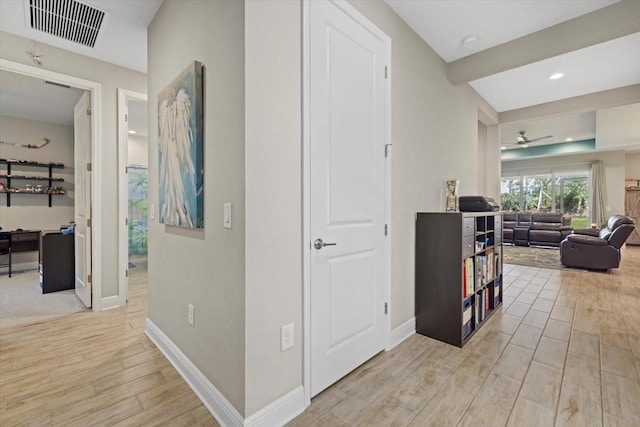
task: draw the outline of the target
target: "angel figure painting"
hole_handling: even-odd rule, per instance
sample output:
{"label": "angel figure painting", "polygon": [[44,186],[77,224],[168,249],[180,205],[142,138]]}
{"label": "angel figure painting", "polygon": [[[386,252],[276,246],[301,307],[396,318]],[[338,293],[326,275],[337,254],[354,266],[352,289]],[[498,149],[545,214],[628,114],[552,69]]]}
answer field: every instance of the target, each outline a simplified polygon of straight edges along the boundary
{"label": "angel figure painting", "polygon": [[158,95],[158,121],[159,135],[158,139],[159,159],[159,187],[160,222],[169,225],[191,228],[204,228],[203,201],[203,115],[202,92],[202,65],[195,60],[172,82]]}

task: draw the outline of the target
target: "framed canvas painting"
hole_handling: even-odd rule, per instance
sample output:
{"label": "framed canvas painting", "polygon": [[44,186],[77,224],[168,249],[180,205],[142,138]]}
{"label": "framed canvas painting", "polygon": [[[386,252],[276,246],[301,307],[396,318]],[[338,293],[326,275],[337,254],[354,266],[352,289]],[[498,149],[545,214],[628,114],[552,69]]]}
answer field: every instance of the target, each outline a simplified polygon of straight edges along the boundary
{"label": "framed canvas painting", "polygon": [[203,142],[203,96],[202,67],[201,63],[194,61],[169,84],[158,96],[158,116],[159,186],[160,223],[168,225],[191,228],[204,228],[203,201],[204,197]]}

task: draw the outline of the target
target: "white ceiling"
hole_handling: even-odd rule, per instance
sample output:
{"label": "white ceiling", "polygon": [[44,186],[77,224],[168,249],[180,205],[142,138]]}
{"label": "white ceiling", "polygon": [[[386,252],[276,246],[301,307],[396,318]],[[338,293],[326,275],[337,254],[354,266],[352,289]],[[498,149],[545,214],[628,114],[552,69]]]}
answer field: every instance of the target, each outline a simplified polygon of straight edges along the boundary
{"label": "white ceiling", "polygon": [[[42,43],[50,45],[145,73],[147,72],[147,28],[162,3],[162,0],[90,0],[81,2],[107,12],[107,16],[101,30],[95,48],[91,48],[29,28],[27,10],[28,0],[0,0],[0,30]],[[46,47],[39,44],[33,48],[44,55],[42,60],[46,65],[47,55]]]}
{"label": "white ceiling", "polygon": [[[559,0],[553,1],[541,0],[390,0],[384,1],[427,42],[445,62],[450,62],[557,24],[612,4],[620,0]],[[472,48],[467,49],[462,46],[462,39],[471,35],[478,37],[478,43]]]}
{"label": "white ceiling", "polygon": [[[482,54],[488,49],[507,45],[514,40],[564,23],[568,20],[598,11],[603,8],[615,4],[617,0],[384,0],[448,63]],[[501,112],[619,87],[640,83],[640,33],[636,33],[478,78],[468,82],[496,111]],[[55,46],[146,73],[146,29],[163,0],[83,0],[83,2],[108,12],[108,17],[96,48],[92,49],[28,29],[26,25],[24,0],[0,0],[0,29],[39,42],[35,48],[46,66],[47,57],[46,44]],[[536,144],[552,143],[563,140],[567,134],[577,140],[595,138],[595,114],[579,114],[549,120],[521,121],[501,126],[502,144],[509,144],[516,138],[518,130],[526,130],[529,138],[551,134],[555,137]],[[477,36],[478,42],[470,48],[463,48],[461,40],[470,35]],[[559,71],[564,72],[566,77],[555,81],[547,80],[550,74]],[[38,106],[59,106],[57,99],[50,103],[40,99]],[[0,86],[0,94],[4,95],[4,89]]]}

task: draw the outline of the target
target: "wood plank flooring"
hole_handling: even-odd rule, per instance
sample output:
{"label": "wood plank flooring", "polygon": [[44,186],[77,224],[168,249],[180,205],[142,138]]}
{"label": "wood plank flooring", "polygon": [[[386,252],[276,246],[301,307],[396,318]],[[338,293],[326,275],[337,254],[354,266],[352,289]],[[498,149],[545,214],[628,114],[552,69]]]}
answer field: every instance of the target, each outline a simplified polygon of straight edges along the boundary
{"label": "wood plank flooring", "polygon": [[172,366],[143,332],[147,311],[147,291],[146,274],[133,273],[130,277],[130,293],[127,307],[95,313],[90,311],[72,314],[44,322],[0,330],[0,426],[129,426],[169,425],[174,426],[218,426],[218,424]]}
{"label": "wood plank flooring", "polygon": [[[288,425],[306,426],[640,426],[640,247],[624,249],[622,267],[608,274],[572,270],[564,271],[505,265],[504,305],[462,350],[416,334],[391,351],[379,354],[312,400],[310,407]],[[0,426],[110,425],[129,426],[171,425],[198,426],[218,425],[175,370],[144,334],[147,293],[146,281],[131,277],[128,307],[98,313],[86,312],[73,314],[42,323],[0,330]]]}
{"label": "wood plank flooring", "polygon": [[416,334],[391,351],[378,355],[313,399],[309,408],[287,426],[457,426],[461,427],[504,426],[640,426],[640,247],[624,248],[622,267],[609,273],[587,272],[572,269],[555,270],[505,265],[504,305],[462,349]]}

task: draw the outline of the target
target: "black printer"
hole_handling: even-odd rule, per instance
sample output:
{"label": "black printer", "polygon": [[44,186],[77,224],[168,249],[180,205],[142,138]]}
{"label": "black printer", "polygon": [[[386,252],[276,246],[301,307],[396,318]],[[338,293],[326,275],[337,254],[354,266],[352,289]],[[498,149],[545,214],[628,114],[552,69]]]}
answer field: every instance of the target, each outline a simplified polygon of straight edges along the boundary
{"label": "black printer", "polygon": [[458,201],[459,207],[460,212],[479,212],[500,211],[500,205],[494,201],[494,199],[482,196],[461,196]]}

